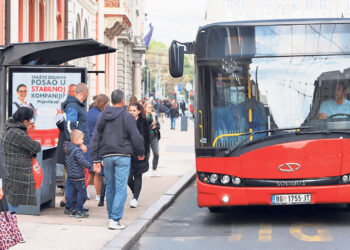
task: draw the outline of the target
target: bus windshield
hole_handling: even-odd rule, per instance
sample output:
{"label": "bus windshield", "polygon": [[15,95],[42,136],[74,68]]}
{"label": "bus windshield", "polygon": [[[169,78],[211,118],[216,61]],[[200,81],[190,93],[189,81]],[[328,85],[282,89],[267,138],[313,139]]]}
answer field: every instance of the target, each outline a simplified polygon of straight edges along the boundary
{"label": "bus windshield", "polygon": [[[197,135],[201,142],[201,147],[208,147],[225,148],[234,146],[248,137],[242,134],[255,131],[307,126],[311,126],[316,132],[325,129],[331,131],[350,130],[350,124],[350,55],[349,40],[350,28],[349,24],[323,24],[321,25],[298,25],[215,28],[207,32],[207,47],[199,46],[198,55],[198,93],[202,98],[199,102],[200,116],[197,121],[200,128]],[[258,140],[274,135],[270,133],[258,133],[250,140]],[[212,38],[214,34],[218,38],[215,42]],[[291,133],[290,130],[282,133]]]}
{"label": "bus windshield", "polygon": [[286,25],[264,26],[221,26],[210,29],[201,36],[204,40],[198,41],[206,44],[199,50],[199,58],[203,57],[208,58],[237,57],[243,58],[279,56],[317,55],[342,54],[350,52],[350,46],[348,42],[350,39],[350,24],[312,24],[302,25]]}

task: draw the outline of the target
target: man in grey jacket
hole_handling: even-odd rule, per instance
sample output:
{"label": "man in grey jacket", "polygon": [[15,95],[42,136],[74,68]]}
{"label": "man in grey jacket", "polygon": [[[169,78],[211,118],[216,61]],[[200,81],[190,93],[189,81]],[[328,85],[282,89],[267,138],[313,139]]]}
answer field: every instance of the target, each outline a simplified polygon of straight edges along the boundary
{"label": "man in grey jacket", "polygon": [[108,106],[100,115],[97,121],[91,143],[91,159],[93,160],[95,168],[100,168],[100,154],[103,158],[103,164],[106,183],[106,193],[107,209],[109,221],[109,229],[123,229],[126,227],[120,223],[123,214],[127,193],[127,185],[130,169],[131,153],[137,154],[140,161],[144,159],[144,140],[142,136],[139,132],[136,125],[136,121],[132,115],[124,109],[125,99],[123,91],[119,90],[114,90],[111,95],[112,107]]}

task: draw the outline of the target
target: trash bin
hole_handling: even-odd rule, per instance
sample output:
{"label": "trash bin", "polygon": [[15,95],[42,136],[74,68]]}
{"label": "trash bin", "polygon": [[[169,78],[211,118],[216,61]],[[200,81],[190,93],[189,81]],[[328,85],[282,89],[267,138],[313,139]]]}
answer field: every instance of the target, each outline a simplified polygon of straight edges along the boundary
{"label": "trash bin", "polygon": [[20,205],[18,209],[18,214],[36,215],[40,215],[40,209],[43,204],[50,207],[55,207],[56,185],[56,148],[52,148],[48,149],[44,149],[38,154],[36,159],[42,169],[43,173],[43,181],[40,189],[36,190],[37,206],[30,206]]}
{"label": "trash bin", "polygon": [[181,131],[187,131],[188,123],[188,117],[186,116],[182,116],[181,119]]}

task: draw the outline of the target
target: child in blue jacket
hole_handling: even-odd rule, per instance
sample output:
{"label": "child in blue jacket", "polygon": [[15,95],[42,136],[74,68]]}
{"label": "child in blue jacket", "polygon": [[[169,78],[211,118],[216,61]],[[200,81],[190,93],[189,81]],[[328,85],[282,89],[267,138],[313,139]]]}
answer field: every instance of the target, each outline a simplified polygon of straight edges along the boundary
{"label": "child in blue jacket", "polygon": [[65,187],[66,197],[66,208],[65,213],[78,218],[83,218],[88,217],[88,213],[83,211],[83,206],[86,200],[87,196],[87,192],[85,184],[85,173],[84,168],[87,168],[97,173],[100,171],[94,168],[91,162],[86,159],[82,150],[80,146],[83,145],[84,139],[84,134],[80,130],[74,129],[70,134],[70,141],[66,141],[64,144],[64,148],[66,161],[67,174],[67,178]]}

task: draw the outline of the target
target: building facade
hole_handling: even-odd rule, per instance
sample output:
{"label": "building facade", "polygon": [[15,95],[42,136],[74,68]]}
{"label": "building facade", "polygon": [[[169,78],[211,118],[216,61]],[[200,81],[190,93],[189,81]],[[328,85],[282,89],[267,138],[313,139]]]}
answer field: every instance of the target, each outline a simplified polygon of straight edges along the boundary
{"label": "building facade", "polygon": [[132,94],[141,97],[141,62],[146,50],[142,40],[143,34],[143,23],[142,0],[0,0],[0,45],[12,43],[46,41],[52,40],[75,39],[91,38],[117,49],[117,53],[106,54],[82,58],[68,62],[68,64],[80,67],[86,67],[90,73],[88,75],[88,83],[90,91],[90,101],[94,95],[101,93],[109,95],[115,89],[119,88],[125,91],[127,100]]}

